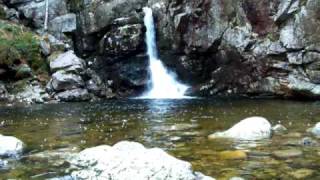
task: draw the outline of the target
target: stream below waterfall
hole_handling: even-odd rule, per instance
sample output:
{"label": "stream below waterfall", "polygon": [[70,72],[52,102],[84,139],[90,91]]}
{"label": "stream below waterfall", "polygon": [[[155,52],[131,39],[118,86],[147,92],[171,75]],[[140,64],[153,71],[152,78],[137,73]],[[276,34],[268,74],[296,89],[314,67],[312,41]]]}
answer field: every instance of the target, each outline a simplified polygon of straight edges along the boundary
{"label": "stream below waterfall", "polygon": [[[105,144],[111,145],[122,140],[138,141],[148,147],[159,147],[176,157],[192,163],[194,169],[203,173],[219,179],[226,179],[234,176],[238,176],[249,179],[291,179],[305,175],[304,179],[320,179],[320,146],[305,146],[298,143],[305,137],[310,137],[319,143],[320,141],[305,131],[320,120],[320,103],[277,100],[266,100],[190,99],[183,100],[116,100],[94,103],[77,103],[38,105],[11,107],[0,105],[0,134],[16,136],[27,144],[27,152],[20,160],[9,162],[11,168],[0,170],[0,179],[44,179],[64,175],[69,166],[64,160],[65,156],[79,151],[85,148]],[[280,122],[288,129],[287,133],[280,135],[273,135],[272,139],[253,142],[235,142],[231,140],[210,140],[206,137],[213,132],[227,129],[244,118],[257,115],[264,116],[274,125]],[[303,152],[302,156],[286,159],[276,158],[271,154],[275,151],[284,149],[298,150]],[[248,152],[246,157],[235,158],[232,154],[224,158],[220,152],[242,150]]]}

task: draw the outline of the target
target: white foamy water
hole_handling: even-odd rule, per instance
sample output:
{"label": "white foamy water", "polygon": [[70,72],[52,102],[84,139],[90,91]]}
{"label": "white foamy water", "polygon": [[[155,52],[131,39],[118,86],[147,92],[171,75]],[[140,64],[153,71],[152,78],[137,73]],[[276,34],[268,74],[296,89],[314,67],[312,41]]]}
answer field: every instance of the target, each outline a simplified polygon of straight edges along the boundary
{"label": "white foamy water", "polygon": [[178,82],[175,77],[174,73],[168,71],[160,60],[158,59],[156,42],[155,37],[155,29],[153,17],[152,10],[151,8],[145,7],[143,10],[145,14],[144,23],[147,29],[146,36],[147,51],[149,58],[149,63],[151,75],[151,87],[149,87],[147,92],[143,94],[140,98],[153,99],[172,99],[189,98],[184,95],[189,86],[187,86]]}

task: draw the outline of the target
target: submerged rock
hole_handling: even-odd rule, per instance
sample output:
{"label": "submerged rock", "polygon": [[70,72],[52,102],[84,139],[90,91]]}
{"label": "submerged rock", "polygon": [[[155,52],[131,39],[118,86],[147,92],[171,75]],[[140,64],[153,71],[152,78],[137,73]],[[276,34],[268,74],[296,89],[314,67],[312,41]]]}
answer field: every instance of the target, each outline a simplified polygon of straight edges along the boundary
{"label": "submerged rock", "polygon": [[293,132],[283,135],[283,137],[290,138],[301,138],[302,136],[302,134],[298,132]]}
{"label": "submerged rock", "polygon": [[124,180],[135,179],[144,180],[148,179],[167,180],[171,179],[174,180],[178,179],[189,180],[202,179],[211,180],[214,178],[207,177],[199,173],[193,171],[190,163],[177,159],[169,155],[161,149],[157,148],[148,149],[139,143],[123,141],[116,144],[113,147],[105,145],[86,149],[78,154],[78,155],[69,162],[79,169],[71,173],[72,179],[79,179]]}
{"label": "submerged rock", "polygon": [[300,144],[301,142],[301,145],[306,146],[319,146],[319,143],[315,140],[310,137],[305,137],[301,140]]}
{"label": "submerged rock", "polygon": [[25,146],[23,142],[15,137],[11,136],[6,136],[0,135],[0,156],[3,157],[19,157],[23,152]]}
{"label": "submerged rock", "polygon": [[280,124],[278,124],[274,126],[273,125],[272,129],[275,134],[282,134],[286,132],[287,130],[288,129],[284,126]]}
{"label": "submerged rock", "polygon": [[237,150],[235,151],[223,151],[219,153],[219,157],[222,159],[231,160],[235,160],[246,159],[247,157],[247,153],[245,151]]}
{"label": "submerged rock", "polygon": [[285,143],[284,141],[283,145],[288,146],[308,146],[312,147],[319,146],[319,143],[315,140],[309,137],[305,137],[301,139],[293,139],[285,140]]}
{"label": "submerged rock", "polygon": [[262,117],[251,117],[243,120],[238,123],[231,128],[223,132],[217,132],[213,134],[209,135],[209,139],[220,138],[232,138],[242,140],[258,140],[270,138],[272,133],[271,125],[268,120]]}
{"label": "submerged rock", "polygon": [[310,169],[299,169],[295,171],[289,173],[289,175],[296,179],[304,179],[309,178],[311,178],[309,177],[313,175],[315,171]]}
{"label": "submerged rock", "polygon": [[280,150],[273,152],[273,156],[279,159],[286,159],[299,157],[303,155],[303,152],[301,150],[295,149],[289,149],[287,150]]}
{"label": "submerged rock", "polygon": [[240,177],[233,177],[228,180],[246,180],[244,178]]}

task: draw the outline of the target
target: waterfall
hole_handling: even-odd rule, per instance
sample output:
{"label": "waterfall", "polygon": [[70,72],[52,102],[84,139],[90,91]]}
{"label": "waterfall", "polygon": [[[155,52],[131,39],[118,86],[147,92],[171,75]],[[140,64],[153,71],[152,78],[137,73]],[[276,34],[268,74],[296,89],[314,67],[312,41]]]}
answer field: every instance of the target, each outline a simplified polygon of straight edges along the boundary
{"label": "waterfall", "polygon": [[45,32],[48,28],[48,21],[49,7],[49,0],[46,0],[45,3],[45,11],[44,26],[44,27]]}
{"label": "waterfall", "polygon": [[146,37],[147,51],[149,58],[149,67],[151,75],[151,87],[149,87],[147,92],[143,94],[140,98],[153,99],[175,99],[186,98],[185,93],[188,88],[189,87],[178,82],[175,77],[174,73],[168,71],[163,64],[158,58],[156,42],[155,35],[155,27],[153,18],[152,9],[147,7],[146,6],[143,10],[145,14],[144,23],[147,29],[146,33]]}

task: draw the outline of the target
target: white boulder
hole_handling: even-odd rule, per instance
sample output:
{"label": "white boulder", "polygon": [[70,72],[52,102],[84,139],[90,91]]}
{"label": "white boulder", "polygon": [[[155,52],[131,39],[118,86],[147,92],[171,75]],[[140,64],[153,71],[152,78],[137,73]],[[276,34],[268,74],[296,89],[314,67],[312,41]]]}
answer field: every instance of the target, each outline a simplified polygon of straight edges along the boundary
{"label": "white boulder", "polygon": [[213,178],[205,176],[192,170],[190,163],[172,157],[162,150],[158,148],[147,149],[141,144],[134,142],[123,141],[114,145],[113,147],[104,145],[83,150],[75,157],[70,160],[71,164],[79,169],[71,173],[72,179],[82,180],[83,179],[112,180],[130,180],[134,179],[141,180],[175,180],[179,179],[188,180],[193,180],[197,179],[202,180],[212,180]]}
{"label": "white boulder", "polygon": [[0,135],[0,156],[5,157],[17,157],[22,154],[23,151],[25,146],[23,142],[15,137],[11,136],[6,136]]}
{"label": "white boulder", "polygon": [[272,128],[270,122],[266,119],[262,117],[251,117],[245,119],[234,125],[234,126],[227,130],[223,132],[217,132],[213,134],[209,135],[209,139],[220,138],[231,138],[241,140],[258,140],[270,138],[272,134]]}
{"label": "white boulder", "polygon": [[319,136],[320,138],[320,122],[319,122],[311,129],[311,133],[316,136]]}

